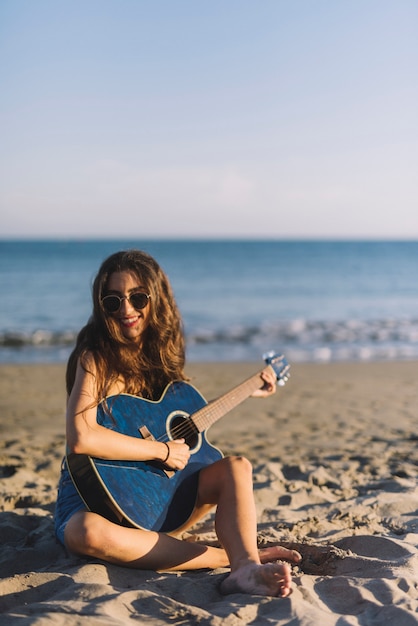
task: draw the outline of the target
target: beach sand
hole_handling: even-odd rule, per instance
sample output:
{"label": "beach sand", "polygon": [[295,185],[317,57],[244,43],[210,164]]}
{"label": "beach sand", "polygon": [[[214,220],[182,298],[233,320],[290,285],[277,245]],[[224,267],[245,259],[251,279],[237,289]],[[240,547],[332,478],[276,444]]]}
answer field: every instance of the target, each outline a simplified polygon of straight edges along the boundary
{"label": "beach sand", "polygon": [[[133,622],[155,626],[169,623],[233,626],[261,624],[314,626],[383,625],[407,626],[418,623],[418,438],[417,421],[418,405],[417,362],[328,364],[294,364],[289,382],[269,399],[249,399],[210,428],[208,439],[227,453],[248,455],[254,466],[254,484],[258,513],[260,546],[274,543],[297,544],[303,556],[301,565],[293,568],[293,594],[285,599],[237,594],[223,597],[217,589],[227,570],[168,573],[135,571],[69,555],[54,539],[52,518],[59,470],[64,447],[64,367],[60,365],[0,366],[0,505],[0,624],[115,626]],[[208,400],[224,393],[261,368],[263,364],[210,364],[190,364],[188,371],[193,383]],[[212,517],[208,517],[186,539],[216,543]]]}

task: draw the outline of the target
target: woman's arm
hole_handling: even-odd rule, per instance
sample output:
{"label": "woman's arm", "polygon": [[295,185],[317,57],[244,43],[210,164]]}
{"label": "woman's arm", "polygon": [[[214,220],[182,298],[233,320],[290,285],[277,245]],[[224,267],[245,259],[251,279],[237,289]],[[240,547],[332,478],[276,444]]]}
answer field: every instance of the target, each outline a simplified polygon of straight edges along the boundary
{"label": "woman's arm", "polygon": [[78,362],[74,385],[68,401],[66,430],[67,438],[67,445],[70,452],[87,455],[104,459],[142,461],[154,460],[165,461],[168,466],[174,469],[181,469],[186,465],[190,455],[188,446],[181,440],[167,442],[169,447],[169,456],[166,460],[168,449],[165,443],[128,436],[109,429],[97,423],[97,403],[95,367],[93,359],[89,359],[87,372]]}

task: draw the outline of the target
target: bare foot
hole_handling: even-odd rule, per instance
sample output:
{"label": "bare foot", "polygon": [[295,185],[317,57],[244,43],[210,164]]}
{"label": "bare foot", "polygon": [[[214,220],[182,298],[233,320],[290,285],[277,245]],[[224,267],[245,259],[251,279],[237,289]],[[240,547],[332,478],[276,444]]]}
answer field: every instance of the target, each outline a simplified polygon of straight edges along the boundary
{"label": "bare foot", "polygon": [[264,564],[250,563],[230,573],[226,579],[220,584],[220,590],[222,594],[243,593],[257,595],[279,597],[286,597],[290,594],[291,588],[291,574],[289,565],[285,563],[268,563]]}
{"label": "bare foot", "polygon": [[259,550],[259,555],[261,563],[266,563],[275,561],[280,560],[286,561],[294,564],[298,564],[302,559],[302,555],[298,551],[281,546],[271,546]]}

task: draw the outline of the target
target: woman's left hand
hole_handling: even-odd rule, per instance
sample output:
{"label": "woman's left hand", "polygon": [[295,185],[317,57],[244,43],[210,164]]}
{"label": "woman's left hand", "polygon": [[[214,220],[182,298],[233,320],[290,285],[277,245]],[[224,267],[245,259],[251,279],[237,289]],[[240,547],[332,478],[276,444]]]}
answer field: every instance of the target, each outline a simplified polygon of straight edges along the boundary
{"label": "woman's left hand", "polygon": [[269,368],[267,368],[261,372],[260,376],[264,384],[261,388],[255,391],[252,395],[252,397],[267,397],[275,393],[276,389],[276,384],[277,378],[274,372]]}

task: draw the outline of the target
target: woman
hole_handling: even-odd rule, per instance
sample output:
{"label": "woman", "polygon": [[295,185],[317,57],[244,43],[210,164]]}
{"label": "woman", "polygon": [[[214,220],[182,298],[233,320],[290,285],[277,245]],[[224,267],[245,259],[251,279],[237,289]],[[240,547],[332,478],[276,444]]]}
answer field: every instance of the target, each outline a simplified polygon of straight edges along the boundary
{"label": "woman", "polygon": [[[169,470],[182,470],[189,461],[190,451],[183,438],[165,443],[125,435],[97,423],[97,406],[104,398],[121,393],[129,393],[146,399],[158,401],[167,384],[174,380],[184,380],[184,341],[180,316],[167,277],[154,259],[144,252],[131,250],[115,253],[103,262],[93,285],[93,313],[88,323],[81,331],[67,367],[68,408],[67,413],[67,452],[112,460],[159,461]],[[225,567],[230,566],[231,572],[221,584],[221,593],[245,592],[254,594],[286,597],[290,593],[291,577],[289,564],[277,561],[283,559],[296,564],[301,558],[298,553],[278,546],[258,551],[255,507],[252,488],[252,470],[249,462],[243,457],[226,457],[200,470],[195,510],[189,521],[190,526],[216,506],[215,527],[222,549],[185,541],[163,533],[121,526],[87,509],[73,484],[64,462],[60,481],[55,520],[57,539],[72,552],[97,558],[122,566],[156,570],[177,570]],[[262,373],[261,389],[253,395],[264,397],[275,392],[275,376],[268,370]]]}

